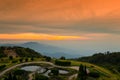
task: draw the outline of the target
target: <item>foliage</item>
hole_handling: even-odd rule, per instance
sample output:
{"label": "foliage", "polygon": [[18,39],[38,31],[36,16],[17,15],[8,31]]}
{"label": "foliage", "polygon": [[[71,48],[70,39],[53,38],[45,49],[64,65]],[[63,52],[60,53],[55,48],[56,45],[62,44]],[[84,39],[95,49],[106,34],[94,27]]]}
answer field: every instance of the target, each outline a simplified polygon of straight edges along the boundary
{"label": "foliage", "polygon": [[12,63],[17,63],[19,61],[17,60],[12,60]]}
{"label": "foliage", "polygon": [[33,59],[35,58],[31,57],[31,61],[35,60]]}
{"label": "foliage", "polygon": [[13,60],[13,56],[9,56],[9,59],[12,60]]}
{"label": "foliage", "polygon": [[51,57],[45,56],[44,55],[45,60],[49,62],[52,60]]}
{"label": "foliage", "polygon": [[59,76],[59,69],[55,68],[54,68],[50,70],[52,71],[51,72],[52,74],[57,76],[58,74]]}
{"label": "foliage", "polygon": [[117,62],[120,62],[120,52],[111,52],[113,53],[108,52],[106,53],[98,53],[91,56],[79,58],[78,60],[83,61],[87,61],[88,62],[101,64],[106,63],[112,64],[117,65],[115,64],[120,64],[120,63]]}
{"label": "foliage", "polygon": [[101,75],[97,72],[91,72],[90,71],[89,76],[96,78],[99,78],[100,76]]}
{"label": "foliage", "polygon": [[[19,46],[9,47],[4,46],[0,47],[0,59],[1,57],[5,57],[9,56],[5,54],[4,51],[7,50],[11,50],[15,52],[18,56],[19,57],[41,57],[43,56],[39,53],[29,48],[17,47]],[[12,56],[8,57],[11,59],[10,57]]]}
{"label": "foliage", "polygon": [[25,62],[28,62],[28,58],[25,58]]}
{"label": "foliage", "polygon": [[43,75],[36,73],[35,76],[35,80],[49,80],[49,78]]}
{"label": "foliage", "polygon": [[6,80],[28,80],[28,72],[27,72],[23,70],[17,70],[13,71],[7,74],[7,76],[3,79]]}
{"label": "foliage", "polygon": [[0,70],[4,69],[6,66],[7,65],[0,65]]}
{"label": "foliage", "polygon": [[20,58],[19,61],[22,62],[23,62],[23,58]]}
{"label": "foliage", "polygon": [[8,55],[4,54],[5,47],[0,47],[0,58],[5,57]]}
{"label": "foliage", "polygon": [[71,62],[70,61],[60,60],[55,60],[55,64],[57,65],[64,66],[70,66],[71,64]]}
{"label": "foliage", "polygon": [[111,52],[111,53],[108,51],[104,53],[98,53],[91,56],[86,57],[82,57],[76,60],[80,61],[87,62],[99,65],[107,68],[111,70],[114,70],[115,69],[119,71],[120,62],[119,64],[120,60],[120,52]]}
{"label": "foliage", "polygon": [[65,60],[67,59],[63,56],[61,56],[60,58],[61,60]]}
{"label": "foliage", "polygon": [[79,70],[77,80],[86,80],[87,73],[86,68],[86,66],[83,66],[82,63],[79,67]]}
{"label": "foliage", "polygon": [[38,53],[33,50],[29,48],[17,47],[13,47],[18,55],[21,57],[41,57],[40,53]]}
{"label": "foliage", "polygon": [[51,75],[50,80],[68,80],[66,79],[62,76],[52,76]]}

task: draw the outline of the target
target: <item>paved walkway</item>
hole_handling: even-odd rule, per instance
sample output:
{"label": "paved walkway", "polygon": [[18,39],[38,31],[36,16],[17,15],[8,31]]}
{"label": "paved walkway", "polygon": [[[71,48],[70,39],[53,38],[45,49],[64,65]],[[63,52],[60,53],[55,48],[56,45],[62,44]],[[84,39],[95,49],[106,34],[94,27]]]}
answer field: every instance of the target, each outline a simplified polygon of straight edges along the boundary
{"label": "paved walkway", "polygon": [[53,63],[49,62],[40,61],[38,62],[27,62],[18,64],[4,70],[5,71],[0,72],[0,77],[6,73],[7,72],[17,67],[28,64],[40,63],[44,63],[49,64],[53,66],[55,66]]}
{"label": "paved walkway", "polygon": [[30,73],[29,76],[29,80],[33,80],[33,75],[36,73],[32,72],[34,73]]}
{"label": "paved walkway", "polygon": [[[39,62],[27,62],[18,64],[6,69],[7,70],[5,70],[1,72],[0,73],[0,78],[2,76],[9,71],[15,68],[23,65],[30,64],[42,63],[49,64],[54,67],[67,68],[69,68],[77,70],[80,68],[76,66],[69,67],[65,67],[54,65],[53,63],[49,62],[41,61],[37,61]],[[71,80],[75,77],[77,77],[77,74],[74,74],[70,76],[69,79],[70,80]],[[32,77],[34,73],[30,73],[32,74],[29,74],[29,78],[30,76],[29,80],[32,80],[33,77]]]}

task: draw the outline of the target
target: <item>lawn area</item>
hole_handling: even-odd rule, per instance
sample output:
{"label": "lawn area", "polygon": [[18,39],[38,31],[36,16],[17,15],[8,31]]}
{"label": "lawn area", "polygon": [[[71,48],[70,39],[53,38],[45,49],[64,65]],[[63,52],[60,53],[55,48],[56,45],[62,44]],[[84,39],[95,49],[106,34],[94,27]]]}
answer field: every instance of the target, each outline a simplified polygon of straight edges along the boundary
{"label": "lawn area", "polygon": [[[21,58],[19,57],[11,59],[11,60],[7,57],[3,57],[5,58],[1,58],[0,61],[0,66],[5,65],[5,67],[0,69],[0,72],[3,71],[3,70],[15,65],[21,63],[25,62],[39,61],[44,61],[46,59],[42,58],[34,58],[32,61],[31,58],[23,58],[25,57]],[[20,63],[20,59],[22,59],[22,61]],[[26,61],[26,59],[27,59],[27,60]]]}
{"label": "lawn area", "polygon": [[85,65],[91,70],[98,71],[101,75],[99,79],[95,79],[98,80],[120,80],[120,78],[119,74],[115,74],[113,73],[109,70],[99,66],[85,62],[71,61],[71,65],[74,66],[79,66],[81,64]]}
{"label": "lawn area", "polygon": [[[90,78],[87,79],[90,80],[120,80],[120,78],[119,74],[115,74],[113,73],[109,70],[103,67],[98,66],[90,63],[84,62],[75,61],[71,60],[64,60],[62,61],[67,61],[71,62],[71,66],[79,66],[80,64],[85,65],[86,65],[90,72],[94,71],[99,73],[100,75],[100,77],[96,79],[95,77],[94,79],[90,77]],[[26,62],[39,61],[45,61],[45,58],[34,58],[32,61],[31,58],[27,58],[27,61],[26,60],[26,58],[22,58],[22,62],[20,62],[21,57],[20,59],[20,57],[16,58],[15,58],[11,60],[8,58],[2,58],[0,61],[0,65],[6,65],[6,67],[2,69],[1,70],[1,71],[14,65],[21,63]],[[50,60],[54,63],[55,60]]]}

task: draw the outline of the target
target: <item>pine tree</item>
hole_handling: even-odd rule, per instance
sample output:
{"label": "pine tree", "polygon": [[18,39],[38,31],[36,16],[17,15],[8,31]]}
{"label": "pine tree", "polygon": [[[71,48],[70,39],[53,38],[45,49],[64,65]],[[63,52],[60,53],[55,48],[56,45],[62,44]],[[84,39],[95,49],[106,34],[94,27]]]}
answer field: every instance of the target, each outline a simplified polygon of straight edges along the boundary
{"label": "pine tree", "polygon": [[79,70],[77,80],[86,80],[87,73],[86,70],[86,66],[83,66],[82,63],[79,67]]}

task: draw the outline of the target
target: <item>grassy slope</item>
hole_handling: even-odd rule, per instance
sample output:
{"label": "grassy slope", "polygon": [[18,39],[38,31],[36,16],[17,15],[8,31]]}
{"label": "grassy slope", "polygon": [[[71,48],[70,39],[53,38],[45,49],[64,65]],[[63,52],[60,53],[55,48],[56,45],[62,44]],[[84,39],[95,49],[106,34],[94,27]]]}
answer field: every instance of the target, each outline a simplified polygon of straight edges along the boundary
{"label": "grassy slope", "polygon": [[97,80],[120,80],[120,78],[119,74],[114,74],[110,71],[102,67],[92,64],[84,62],[72,61],[70,62],[72,62],[72,66],[79,66],[81,64],[85,65],[89,68],[90,72],[91,70],[98,71],[101,75],[99,79],[94,79]]}
{"label": "grassy slope", "polygon": [[[85,62],[71,61],[72,62],[72,66],[79,66],[81,64],[86,65],[88,67],[90,71],[98,71],[101,75],[99,79],[88,79],[91,80],[120,80],[119,74],[114,74],[110,71],[102,67],[92,64]],[[19,64],[20,62],[15,63],[11,63],[11,61],[10,60],[6,58],[5,62],[6,60],[6,64],[4,61],[3,64],[1,60],[0,63],[0,65],[5,64],[7,65],[7,68],[16,64]],[[35,58],[34,61],[38,61],[45,60],[43,58]],[[16,58],[13,60],[17,60],[20,58]],[[30,58],[29,61],[31,61]],[[53,61],[54,61],[54,60],[53,59]]]}

